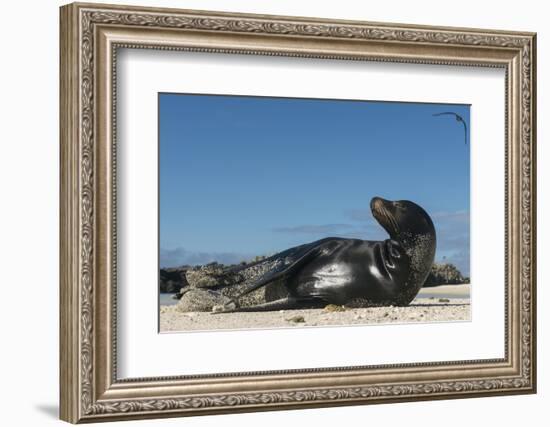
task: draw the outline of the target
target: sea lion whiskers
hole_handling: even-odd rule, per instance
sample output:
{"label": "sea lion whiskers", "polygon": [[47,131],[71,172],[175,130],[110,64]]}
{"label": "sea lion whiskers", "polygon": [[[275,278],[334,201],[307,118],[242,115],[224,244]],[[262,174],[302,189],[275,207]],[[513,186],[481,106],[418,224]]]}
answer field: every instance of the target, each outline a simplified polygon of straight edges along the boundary
{"label": "sea lion whiskers", "polygon": [[390,219],[390,221],[393,225],[395,233],[398,234],[400,230],[396,220],[395,221],[395,217],[388,212],[388,214],[387,214]]}
{"label": "sea lion whiskers", "polygon": [[392,227],[396,235],[399,231],[399,229],[395,220],[395,219],[388,211],[383,205],[380,205],[380,211],[383,216],[389,223]]}

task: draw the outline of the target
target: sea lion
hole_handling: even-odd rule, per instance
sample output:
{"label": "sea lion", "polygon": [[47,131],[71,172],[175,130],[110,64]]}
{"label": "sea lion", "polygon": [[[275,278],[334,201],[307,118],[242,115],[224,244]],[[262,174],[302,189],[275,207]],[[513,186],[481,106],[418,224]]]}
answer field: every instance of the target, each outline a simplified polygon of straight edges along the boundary
{"label": "sea lion", "polygon": [[[374,196],[370,205],[373,216],[391,237],[383,241],[370,241],[333,237],[326,238],[276,254],[260,262],[271,262],[282,259],[278,267],[274,268],[247,286],[223,305],[213,307],[214,312],[254,311],[322,307],[328,304],[355,306],[408,305],[417,295],[427,277],[434,260],[436,245],[436,234],[432,220],[423,208],[410,201],[390,201]],[[277,282],[283,286],[262,304],[244,305],[240,303],[244,296],[257,289]]]}

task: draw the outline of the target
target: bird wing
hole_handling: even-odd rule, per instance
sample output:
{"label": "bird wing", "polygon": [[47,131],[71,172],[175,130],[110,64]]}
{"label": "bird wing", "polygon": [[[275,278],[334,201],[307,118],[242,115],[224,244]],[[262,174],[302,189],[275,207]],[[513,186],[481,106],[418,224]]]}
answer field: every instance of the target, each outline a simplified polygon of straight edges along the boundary
{"label": "bird wing", "polygon": [[433,114],[433,116],[450,115],[458,116],[458,114],[453,112],[440,112],[442,113],[437,113]]}
{"label": "bird wing", "polygon": [[468,134],[467,126],[465,121],[462,119],[461,121],[463,125],[464,129],[465,144],[467,144]]}

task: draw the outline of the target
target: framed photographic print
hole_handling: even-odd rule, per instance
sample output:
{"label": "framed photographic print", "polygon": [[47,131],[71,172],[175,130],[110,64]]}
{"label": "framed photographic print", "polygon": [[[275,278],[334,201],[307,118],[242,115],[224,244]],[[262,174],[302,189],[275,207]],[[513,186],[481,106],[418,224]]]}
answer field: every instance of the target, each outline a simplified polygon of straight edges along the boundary
{"label": "framed photographic print", "polygon": [[84,422],[527,393],[536,391],[535,124],[535,33],[449,28],[75,3],[61,8],[61,418],[72,423]]}
{"label": "framed photographic print", "polygon": [[[469,320],[469,214],[470,194],[469,105],[429,103],[365,101],[334,99],[159,93],[159,126],[160,332],[175,331],[301,326],[321,326],[412,321],[448,321]],[[377,192],[396,197],[405,193],[434,212],[431,216],[414,202],[362,197]],[[221,204],[224,216],[218,218]],[[420,263],[413,267],[415,255]],[[450,158],[455,166],[449,170]]]}

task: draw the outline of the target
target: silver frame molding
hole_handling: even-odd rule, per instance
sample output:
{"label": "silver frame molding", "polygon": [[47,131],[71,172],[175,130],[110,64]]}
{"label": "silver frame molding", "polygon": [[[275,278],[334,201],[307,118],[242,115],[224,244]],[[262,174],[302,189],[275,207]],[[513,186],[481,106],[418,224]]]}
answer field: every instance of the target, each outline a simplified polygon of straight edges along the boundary
{"label": "silver frame molding", "polygon": [[[536,236],[535,103],[536,35],[532,33],[314,19],[77,3],[61,7],[60,68],[61,210],[60,225],[60,418],[71,423],[347,405],[528,393],[536,392]],[[116,58],[118,48],[153,49],[306,57],[329,59],[499,67],[506,70],[506,88],[502,90],[506,101],[505,229],[506,291],[505,357],[501,359],[260,372],[117,380],[116,355]]]}

